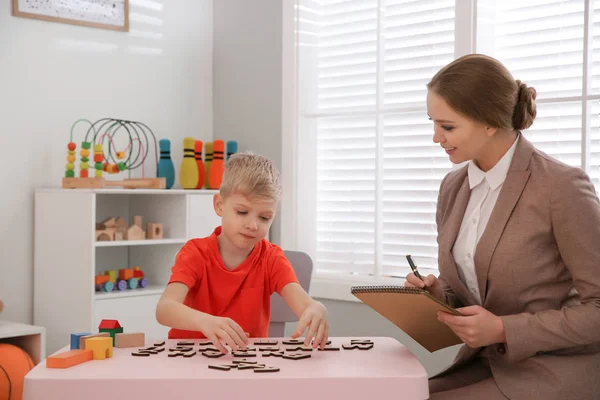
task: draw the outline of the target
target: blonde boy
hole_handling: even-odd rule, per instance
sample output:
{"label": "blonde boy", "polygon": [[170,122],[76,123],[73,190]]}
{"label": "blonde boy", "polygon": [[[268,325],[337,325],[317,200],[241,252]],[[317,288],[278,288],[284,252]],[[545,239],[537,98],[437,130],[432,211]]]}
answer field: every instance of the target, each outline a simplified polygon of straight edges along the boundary
{"label": "blonde boy", "polygon": [[312,339],[313,347],[324,347],[328,337],[328,321],[327,310],[323,304],[312,299],[298,283],[293,269],[280,247],[268,242],[266,237],[277,210],[282,190],[278,171],[267,157],[248,153],[237,153],[230,158],[226,167],[219,193],[214,196],[214,208],[222,222],[209,237],[189,240],[182,248],[177,255],[169,282],[157,306],[156,317],[160,324],[171,327],[169,338],[176,339],[201,338],[205,337],[223,352],[228,353],[222,342],[233,348],[245,349],[249,337],[267,337],[270,314],[270,297],[273,292],[280,294],[289,306],[299,316],[299,325],[292,337],[297,338],[308,329],[305,339],[305,345],[309,345]]}

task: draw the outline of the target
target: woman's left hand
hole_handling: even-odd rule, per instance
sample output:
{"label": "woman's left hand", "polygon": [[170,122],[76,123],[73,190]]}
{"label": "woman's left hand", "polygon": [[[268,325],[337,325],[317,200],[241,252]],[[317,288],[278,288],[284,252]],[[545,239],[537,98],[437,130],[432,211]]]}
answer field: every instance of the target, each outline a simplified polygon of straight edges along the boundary
{"label": "woman's left hand", "polygon": [[497,343],[504,343],[506,340],[504,328],[501,318],[497,316],[480,306],[476,305],[456,309],[464,316],[459,316],[444,312],[438,312],[438,320],[448,325],[461,340],[468,346],[472,348],[482,347]]}

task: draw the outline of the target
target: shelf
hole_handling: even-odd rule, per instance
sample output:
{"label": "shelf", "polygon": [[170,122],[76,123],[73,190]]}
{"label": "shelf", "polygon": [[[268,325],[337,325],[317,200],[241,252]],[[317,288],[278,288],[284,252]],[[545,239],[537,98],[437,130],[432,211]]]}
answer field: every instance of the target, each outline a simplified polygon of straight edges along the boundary
{"label": "shelf", "polygon": [[150,285],[146,288],[129,289],[122,291],[116,290],[112,292],[96,292],[94,295],[95,300],[100,300],[122,298],[162,294],[166,286],[158,285]]}
{"label": "shelf", "polygon": [[36,192],[53,192],[76,193],[87,193],[110,194],[134,194],[171,195],[196,194],[214,195],[214,194],[219,193],[219,190],[207,189],[193,189],[189,190],[183,189],[120,189],[116,188],[112,189],[111,188],[101,189],[74,189],[52,188],[41,188],[36,190]]}
{"label": "shelf", "polygon": [[95,244],[96,247],[114,247],[137,246],[157,245],[174,244],[185,244],[187,240],[185,239],[147,239],[145,240],[129,240],[107,241],[96,241]]}

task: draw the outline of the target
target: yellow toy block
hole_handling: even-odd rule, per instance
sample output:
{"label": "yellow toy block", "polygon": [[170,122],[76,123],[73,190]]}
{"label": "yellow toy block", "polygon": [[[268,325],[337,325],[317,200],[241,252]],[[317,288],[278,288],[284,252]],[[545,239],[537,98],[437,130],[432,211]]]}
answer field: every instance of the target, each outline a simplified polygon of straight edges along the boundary
{"label": "yellow toy block", "polygon": [[85,340],[85,349],[88,350],[88,349],[93,351],[93,360],[103,360],[107,358],[112,358],[113,348],[113,341],[112,337],[96,337]]}

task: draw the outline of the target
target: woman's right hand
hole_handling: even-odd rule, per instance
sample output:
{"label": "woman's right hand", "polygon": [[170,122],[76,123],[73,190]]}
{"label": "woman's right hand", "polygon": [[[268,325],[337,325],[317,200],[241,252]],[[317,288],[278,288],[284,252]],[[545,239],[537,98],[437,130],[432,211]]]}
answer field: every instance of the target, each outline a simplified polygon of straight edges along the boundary
{"label": "woman's right hand", "polygon": [[244,331],[235,321],[230,318],[213,316],[205,313],[200,320],[199,329],[213,345],[226,355],[228,353],[227,349],[222,345],[222,341],[227,343],[233,351],[238,349],[245,350],[248,342],[248,336]]}
{"label": "woman's right hand", "polygon": [[418,287],[426,290],[439,300],[443,302],[445,301],[445,294],[443,290],[442,286],[436,276],[432,275],[429,275],[422,280],[416,277],[414,273],[411,273],[407,275],[404,287]]}

